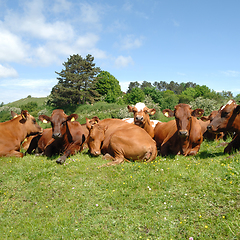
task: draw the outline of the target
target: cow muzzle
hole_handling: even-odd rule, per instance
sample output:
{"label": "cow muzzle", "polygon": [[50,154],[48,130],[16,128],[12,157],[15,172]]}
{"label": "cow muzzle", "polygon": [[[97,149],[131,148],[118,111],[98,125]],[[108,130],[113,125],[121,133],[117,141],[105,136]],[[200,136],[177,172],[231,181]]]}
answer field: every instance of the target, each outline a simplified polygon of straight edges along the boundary
{"label": "cow muzzle", "polygon": [[186,130],[180,130],[179,132],[179,136],[182,137],[188,137],[189,135],[188,131]]}
{"label": "cow muzzle", "polygon": [[90,153],[91,155],[96,157],[100,155],[101,153],[101,151],[99,150],[91,150]]}
{"label": "cow muzzle", "polygon": [[61,137],[61,133],[53,133],[52,136],[52,138],[57,139]]}

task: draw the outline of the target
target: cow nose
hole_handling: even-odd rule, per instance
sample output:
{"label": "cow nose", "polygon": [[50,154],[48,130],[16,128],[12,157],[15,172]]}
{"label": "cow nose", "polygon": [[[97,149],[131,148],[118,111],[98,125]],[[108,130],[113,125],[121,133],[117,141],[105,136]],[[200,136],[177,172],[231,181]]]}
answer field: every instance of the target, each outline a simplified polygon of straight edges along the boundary
{"label": "cow nose", "polygon": [[136,120],[139,121],[143,121],[143,116],[136,116]]}
{"label": "cow nose", "polygon": [[212,129],[211,125],[208,125],[207,128],[208,131],[211,131]]}
{"label": "cow nose", "polygon": [[52,133],[52,138],[58,138],[62,135],[59,133],[54,133],[53,135]]}
{"label": "cow nose", "polygon": [[182,131],[179,131],[179,135],[182,136],[188,136],[188,131],[184,130],[180,130]]}

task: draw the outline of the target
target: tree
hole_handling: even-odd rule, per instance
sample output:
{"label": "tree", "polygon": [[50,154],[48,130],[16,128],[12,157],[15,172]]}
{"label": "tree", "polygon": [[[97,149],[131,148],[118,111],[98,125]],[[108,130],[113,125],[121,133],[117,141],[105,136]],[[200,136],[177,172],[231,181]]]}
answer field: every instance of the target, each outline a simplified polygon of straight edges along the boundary
{"label": "tree", "polygon": [[50,99],[48,103],[53,105],[57,107],[62,107],[70,105],[75,105],[79,103],[83,104],[87,102],[94,102],[99,95],[97,91],[95,90],[96,76],[100,71],[100,67],[95,67],[94,58],[89,54],[84,58],[77,54],[69,57],[67,61],[63,63],[64,69],[60,72],[55,73],[59,75],[57,84],[53,87],[50,95]]}
{"label": "tree", "polygon": [[153,87],[151,83],[152,82],[143,81],[140,87],[144,92],[145,87],[146,88],[150,88]]}
{"label": "tree", "polygon": [[136,82],[130,82],[129,86],[128,87],[127,93],[129,93],[133,90],[131,89],[138,88],[140,87],[140,86],[139,82],[135,81]]}
{"label": "tree", "polygon": [[133,88],[130,93],[125,94],[124,96],[124,100],[127,104],[131,104],[135,105],[136,103],[141,102],[144,100],[145,96],[144,92],[139,88],[137,87],[135,88]]}
{"label": "tree", "polygon": [[121,88],[118,80],[112,75],[108,72],[107,71],[103,71],[99,74],[98,74],[96,82],[96,89],[99,94],[103,96],[106,96],[104,100],[110,103],[111,102],[116,102],[117,98],[121,96],[122,94]]}

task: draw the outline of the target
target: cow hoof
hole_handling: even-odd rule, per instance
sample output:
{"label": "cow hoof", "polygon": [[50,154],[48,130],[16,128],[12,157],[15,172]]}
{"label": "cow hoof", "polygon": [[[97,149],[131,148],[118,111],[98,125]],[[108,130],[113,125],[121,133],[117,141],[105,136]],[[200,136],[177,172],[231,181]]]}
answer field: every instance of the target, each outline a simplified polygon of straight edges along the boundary
{"label": "cow hoof", "polygon": [[65,159],[60,158],[56,160],[56,163],[61,164],[63,164],[65,161]]}

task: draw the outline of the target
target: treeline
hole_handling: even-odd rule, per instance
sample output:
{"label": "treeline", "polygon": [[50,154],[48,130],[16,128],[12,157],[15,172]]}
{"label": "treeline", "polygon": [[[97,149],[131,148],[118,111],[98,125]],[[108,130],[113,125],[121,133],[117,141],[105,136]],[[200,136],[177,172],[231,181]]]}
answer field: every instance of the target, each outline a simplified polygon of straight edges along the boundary
{"label": "treeline", "polygon": [[[103,71],[98,67],[95,66],[94,57],[88,54],[85,58],[77,54],[69,57],[67,61],[63,63],[64,69],[60,72],[56,72],[58,75],[58,83],[54,86],[48,99],[48,105],[53,107],[64,108],[71,106],[76,106],[80,104],[92,104],[98,101],[104,101],[109,103],[128,104],[134,104],[138,102],[143,102],[146,96],[150,97],[154,103],[158,104],[163,109],[168,108],[172,109],[179,103],[186,103],[194,105],[199,104],[201,105],[196,107],[205,107],[208,111],[215,110],[223,104],[230,98],[234,98],[231,92],[221,91],[223,92],[216,92],[203,85],[201,86],[193,82],[179,83],[172,81],[169,83],[163,81],[151,83],[152,82],[145,81],[140,84],[138,81],[130,82],[127,92],[123,94],[118,80],[107,71]],[[236,96],[236,100],[240,99],[240,95]]]}
{"label": "treeline", "polygon": [[[212,110],[217,110],[230,99],[240,100],[240,94],[234,97],[230,91],[215,92],[204,85],[201,86],[193,82],[179,83],[172,81],[169,83],[162,81],[152,83],[147,81],[139,82],[130,82],[126,93],[122,91],[118,80],[108,72],[96,67],[94,61],[94,57],[89,54],[84,58],[77,54],[69,57],[63,64],[64,67],[60,73],[56,71],[58,82],[52,89],[50,94],[47,99],[43,109],[41,105],[31,102],[22,106],[18,106],[17,113],[20,109],[27,109],[36,117],[41,111],[50,112],[55,108],[61,108],[68,112],[74,112],[80,105],[92,104],[99,102],[111,103],[126,108],[126,105],[133,105],[138,102],[144,102],[149,107],[161,110],[168,108],[173,110],[175,105],[179,103],[185,103],[189,104],[194,108],[203,108],[205,112],[204,115],[208,115]],[[0,120],[2,121],[9,118],[9,109],[2,103],[0,107]],[[111,114],[112,117],[127,117],[126,109],[118,114],[120,115]]]}

